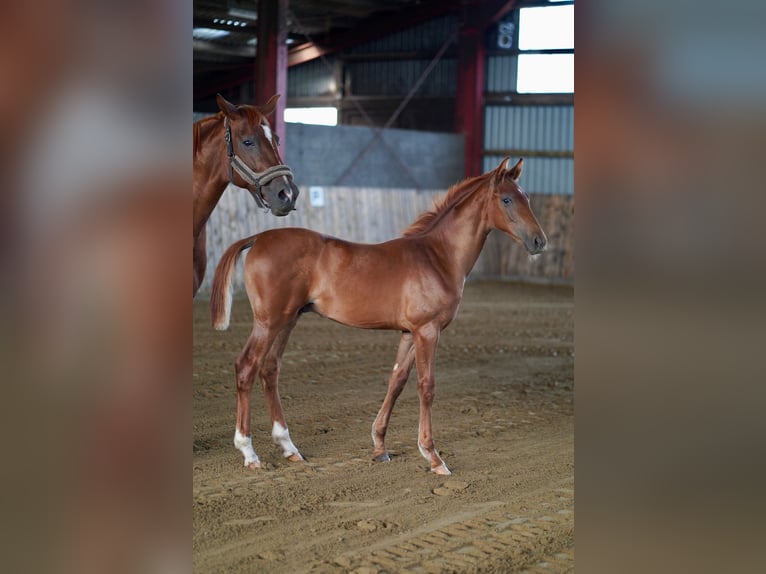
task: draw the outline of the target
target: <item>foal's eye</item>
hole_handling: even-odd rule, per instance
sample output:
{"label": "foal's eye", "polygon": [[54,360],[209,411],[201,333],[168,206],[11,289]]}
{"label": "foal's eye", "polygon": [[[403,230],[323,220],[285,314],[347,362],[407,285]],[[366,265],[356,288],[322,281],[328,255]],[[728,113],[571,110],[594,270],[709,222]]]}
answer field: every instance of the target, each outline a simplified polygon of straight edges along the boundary
{"label": "foal's eye", "polygon": [[506,197],[503,198],[503,203],[507,205],[511,204],[512,201],[511,198],[506,196]]}
{"label": "foal's eye", "polygon": [[244,145],[248,147],[254,146],[252,140],[249,139],[245,139],[243,142]]}

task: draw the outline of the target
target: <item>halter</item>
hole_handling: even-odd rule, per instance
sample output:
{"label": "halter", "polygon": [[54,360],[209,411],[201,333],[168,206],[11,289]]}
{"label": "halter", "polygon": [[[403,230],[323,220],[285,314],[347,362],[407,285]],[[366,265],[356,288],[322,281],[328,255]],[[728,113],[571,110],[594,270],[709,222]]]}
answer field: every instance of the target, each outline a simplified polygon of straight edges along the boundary
{"label": "halter", "polygon": [[227,153],[229,160],[229,173],[230,181],[233,185],[234,171],[238,173],[246,183],[255,187],[257,193],[253,194],[258,206],[265,209],[270,209],[270,204],[262,198],[261,187],[262,187],[278,177],[283,176],[293,177],[293,173],[288,165],[282,164],[272,166],[261,172],[255,172],[241,160],[241,158],[234,153],[230,125],[229,127],[228,117],[224,116],[225,134],[225,138],[227,146]]}

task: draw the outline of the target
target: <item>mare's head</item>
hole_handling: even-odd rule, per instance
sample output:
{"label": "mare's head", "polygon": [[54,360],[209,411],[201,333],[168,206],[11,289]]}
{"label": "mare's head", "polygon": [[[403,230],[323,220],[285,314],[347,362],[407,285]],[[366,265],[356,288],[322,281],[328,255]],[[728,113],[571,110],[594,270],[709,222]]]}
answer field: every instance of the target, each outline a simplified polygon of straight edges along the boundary
{"label": "mare's head", "polygon": [[[231,134],[231,148],[235,161],[239,160],[245,167],[238,165],[238,169],[248,171],[249,182],[235,167],[232,173],[232,181],[235,185],[248,189],[258,204],[267,206],[275,216],[283,216],[293,210],[298,197],[299,191],[288,168],[284,166],[278,150],[279,141],[277,135],[273,133],[267,118],[275,109],[279,95],[274,95],[264,106],[235,105],[229,102],[219,94],[217,98],[218,105],[225,118]],[[281,166],[282,170],[274,171],[268,169]],[[258,183],[251,182],[258,177]]]}
{"label": "mare's head", "polygon": [[520,187],[519,182],[523,167],[523,158],[519,160],[514,166],[510,168],[510,158],[506,157],[491,174],[489,183],[491,196],[488,211],[489,222],[491,226],[504,232],[523,245],[530,254],[536,254],[541,252],[547,247],[547,238],[531,208],[529,197]]}

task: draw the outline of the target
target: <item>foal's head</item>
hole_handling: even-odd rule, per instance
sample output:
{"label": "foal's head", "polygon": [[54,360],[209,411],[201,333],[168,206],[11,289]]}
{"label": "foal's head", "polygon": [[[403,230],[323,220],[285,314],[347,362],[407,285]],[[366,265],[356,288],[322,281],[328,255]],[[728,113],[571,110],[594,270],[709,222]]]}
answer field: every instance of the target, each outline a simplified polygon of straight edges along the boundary
{"label": "foal's head", "polygon": [[[279,141],[277,135],[272,131],[267,118],[275,109],[279,95],[275,95],[264,105],[259,107],[246,105],[236,106],[218,94],[217,102],[227,121],[230,129],[232,150],[252,171],[258,173],[283,163],[278,150]],[[252,195],[260,194],[260,198],[266,203],[274,215],[283,216],[293,210],[299,191],[293,182],[292,177],[281,175],[257,188],[244,181],[239,175],[234,174],[234,183],[249,190]]]}
{"label": "foal's head", "polygon": [[536,254],[541,252],[546,248],[547,238],[531,208],[529,197],[521,188],[518,183],[523,169],[523,158],[519,160],[514,166],[510,167],[510,158],[505,158],[490,176],[491,195],[488,211],[489,222],[493,227],[506,233],[525,247],[530,254]]}

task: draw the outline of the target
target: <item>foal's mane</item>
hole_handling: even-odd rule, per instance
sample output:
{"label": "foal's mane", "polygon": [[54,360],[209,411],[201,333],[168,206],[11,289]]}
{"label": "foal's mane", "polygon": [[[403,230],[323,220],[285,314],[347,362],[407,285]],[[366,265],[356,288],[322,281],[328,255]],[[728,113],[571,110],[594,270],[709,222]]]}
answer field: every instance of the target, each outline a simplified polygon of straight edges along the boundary
{"label": "foal's mane", "polygon": [[452,186],[443,198],[435,200],[433,208],[420,214],[412,224],[403,231],[403,236],[416,236],[425,234],[433,228],[444,216],[447,213],[470,197],[476,191],[484,186],[488,181],[492,173],[485,173],[485,174],[464,180]]}

